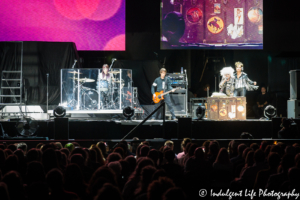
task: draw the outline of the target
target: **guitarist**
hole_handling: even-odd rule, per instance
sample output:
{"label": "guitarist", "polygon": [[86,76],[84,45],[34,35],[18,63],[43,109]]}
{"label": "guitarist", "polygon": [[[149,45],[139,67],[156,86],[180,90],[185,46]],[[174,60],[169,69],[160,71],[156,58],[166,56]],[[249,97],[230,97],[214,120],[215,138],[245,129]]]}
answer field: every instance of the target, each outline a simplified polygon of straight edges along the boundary
{"label": "guitarist", "polygon": [[[160,77],[156,78],[152,85],[151,90],[154,98],[155,96],[155,88],[156,86],[156,91],[161,92],[159,91],[163,91],[165,92],[170,91],[174,92],[176,90],[171,87],[171,81],[169,78],[165,77],[167,72],[168,71],[164,68],[161,68],[160,71]],[[168,107],[172,116],[172,120],[177,120],[175,115],[173,106],[169,94],[167,94],[164,96],[164,100]],[[153,118],[151,119],[158,119],[159,112],[156,112]],[[154,111],[159,105],[158,102],[154,107]]]}

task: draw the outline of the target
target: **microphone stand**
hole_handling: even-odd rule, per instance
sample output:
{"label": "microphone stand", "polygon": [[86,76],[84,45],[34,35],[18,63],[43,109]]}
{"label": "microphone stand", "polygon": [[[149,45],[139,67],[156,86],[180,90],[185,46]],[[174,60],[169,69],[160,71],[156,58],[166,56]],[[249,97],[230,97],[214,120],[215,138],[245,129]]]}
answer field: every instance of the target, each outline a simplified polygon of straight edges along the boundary
{"label": "microphone stand", "polygon": [[49,119],[48,110],[48,95],[49,97],[48,91],[48,87],[49,77],[49,73],[46,74],[47,78],[47,110],[46,108],[47,115],[47,119]]}

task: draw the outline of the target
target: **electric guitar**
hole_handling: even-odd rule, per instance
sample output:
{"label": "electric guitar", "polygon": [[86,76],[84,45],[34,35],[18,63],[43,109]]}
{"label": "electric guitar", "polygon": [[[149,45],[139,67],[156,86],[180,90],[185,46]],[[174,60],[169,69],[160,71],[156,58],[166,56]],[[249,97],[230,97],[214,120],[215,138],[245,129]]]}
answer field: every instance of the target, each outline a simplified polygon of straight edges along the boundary
{"label": "electric guitar", "polygon": [[[165,98],[163,96],[167,94],[172,92],[172,90],[171,90],[167,92],[163,93],[163,90],[159,92],[155,92],[155,95],[157,96],[153,97],[153,101],[154,103],[158,103]],[[172,88],[176,90],[181,89],[181,87],[180,87],[176,87],[178,88]]]}

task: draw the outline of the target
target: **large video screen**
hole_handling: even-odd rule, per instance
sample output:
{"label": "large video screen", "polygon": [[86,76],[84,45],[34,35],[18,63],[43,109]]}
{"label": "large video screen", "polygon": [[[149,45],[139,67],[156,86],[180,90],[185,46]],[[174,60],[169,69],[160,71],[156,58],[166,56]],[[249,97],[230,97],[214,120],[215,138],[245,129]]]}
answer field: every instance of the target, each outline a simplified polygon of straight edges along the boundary
{"label": "large video screen", "polygon": [[161,5],[161,49],[263,49],[263,0],[162,0]]}
{"label": "large video screen", "polygon": [[125,50],[125,0],[0,0],[0,41],[32,41],[67,42],[74,42],[79,50],[94,50],[121,51]]}

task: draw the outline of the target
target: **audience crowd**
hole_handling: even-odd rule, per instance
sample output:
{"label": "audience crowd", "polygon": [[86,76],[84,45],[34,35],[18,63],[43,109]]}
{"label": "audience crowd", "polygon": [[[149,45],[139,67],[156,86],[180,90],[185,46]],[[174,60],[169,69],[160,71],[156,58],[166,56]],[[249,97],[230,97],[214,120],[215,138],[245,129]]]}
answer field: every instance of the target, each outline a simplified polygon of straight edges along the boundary
{"label": "audience crowd", "polygon": [[231,141],[226,148],[220,146],[218,141],[205,141],[201,146],[186,137],[181,144],[182,152],[174,152],[174,145],[173,141],[167,141],[159,150],[152,148],[150,143],[146,141],[131,146],[125,141],[119,142],[116,147],[110,150],[105,142],[99,142],[88,147],[82,147],[77,142],[67,143],[64,147],[60,142],[46,143],[40,143],[34,148],[27,150],[26,142],[8,145],[0,143],[0,200],[7,200],[55,200],[139,200],[150,200],[199,199],[199,190],[204,189],[217,191],[221,189],[235,191],[250,189],[258,190],[263,189],[285,192],[293,190],[300,192],[300,144],[289,145],[280,142],[275,144],[264,140],[260,144],[254,143],[248,145],[238,141]]}

